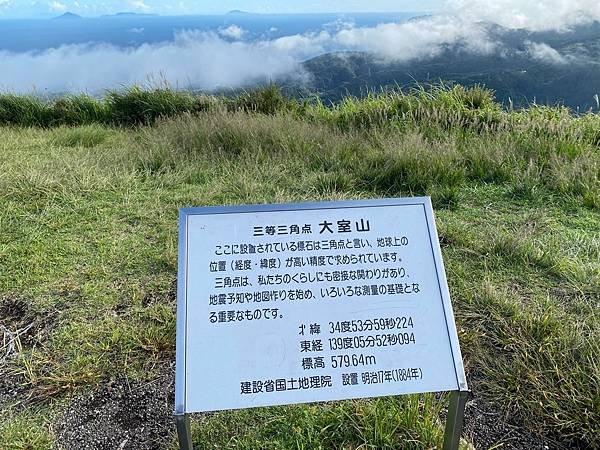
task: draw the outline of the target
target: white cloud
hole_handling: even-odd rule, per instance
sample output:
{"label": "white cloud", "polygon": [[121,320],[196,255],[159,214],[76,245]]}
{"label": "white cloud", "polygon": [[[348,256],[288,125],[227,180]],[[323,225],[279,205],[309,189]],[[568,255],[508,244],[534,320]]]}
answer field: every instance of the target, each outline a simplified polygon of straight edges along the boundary
{"label": "white cloud", "polygon": [[347,27],[334,32],[324,31],[257,41],[232,40],[223,36],[240,36],[242,30],[233,29],[216,32],[187,31],[178,33],[173,41],[124,49],[109,45],[69,45],[41,52],[17,53],[0,52],[2,71],[0,75],[0,89],[27,91],[33,89],[55,91],[99,90],[143,82],[150,76],[162,76],[174,86],[209,89],[238,87],[250,82],[268,80],[290,75],[303,76],[300,62],[326,52],[342,50],[364,50],[373,52],[386,59],[405,60],[435,56],[447,45],[463,47],[469,51],[489,51],[494,46],[486,40],[481,28],[464,26],[442,17],[403,24],[390,24],[367,28]]}
{"label": "white cloud", "polygon": [[566,57],[562,55],[555,49],[548,45],[544,43],[539,43],[527,41],[526,46],[527,50],[533,59],[540,61],[559,65],[566,64],[570,61]]}
{"label": "white cloud", "polygon": [[269,41],[269,45],[279,52],[296,56],[297,57],[310,57],[333,49],[333,36],[327,32],[323,31],[318,33],[310,33],[285,36]]}
{"label": "white cloud", "polygon": [[600,1],[596,0],[447,0],[445,9],[460,17],[472,22],[480,21],[493,22],[508,28],[521,28],[533,31],[554,30],[564,31],[575,25],[589,23],[600,20]]}
{"label": "white cloud", "polygon": [[238,40],[242,38],[246,33],[246,31],[242,28],[236,25],[231,25],[227,28],[223,29],[221,29],[218,31],[221,36],[232,39],[236,39]]}
{"label": "white cloud", "polygon": [[50,5],[51,9],[54,11],[56,11],[61,12],[66,10],[67,8],[68,7],[64,4],[56,0],[54,0]]}
{"label": "white cloud", "polygon": [[388,59],[404,61],[414,59],[434,57],[448,46],[457,46],[468,51],[483,53],[490,53],[495,49],[495,45],[488,37],[482,25],[467,23],[455,17],[443,15],[398,24],[394,23],[382,24],[368,28],[346,28],[339,31],[335,34],[335,41],[347,49],[370,51]]}
{"label": "white cloud", "polygon": [[225,41],[215,33],[184,32],[177,34],[174,41],[158,44],[146,44],[136,48],[123,49],[108,45],[70,45],[44,51],[40,53],[16,53],[0,52],[2,71],[0,75],[0,89],[22,92],[34,89],[55,92],[88,90],[94,92],[136,83],[143,83],[150,77],[163,77],[174,86],[210,89],[239,87],[249,82],[257,81],[262,82],[294,72],[301,76],[297,58],[302,52],[286,52],[278,49],[274,41],[251,43]]}
{"label": "white cloud", "polygon": [[143,1],[145,0],[128,0],[128,2],[129,6],[137,10],[144,11],[150,11],[152,8]]}

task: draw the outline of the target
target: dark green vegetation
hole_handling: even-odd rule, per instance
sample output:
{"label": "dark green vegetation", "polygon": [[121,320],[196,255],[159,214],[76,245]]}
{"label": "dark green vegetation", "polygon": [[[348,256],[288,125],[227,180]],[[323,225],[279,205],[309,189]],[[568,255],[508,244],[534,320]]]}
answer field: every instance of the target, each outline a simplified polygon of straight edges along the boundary
{"label": "dark green vegetation", "polygon": [[238,111],[257,112],[271,115],[283,110],[300,109],[300,103],[283,98],[279,87],[272,85],[267,88],[244,92],[233,98],[194,95],[188,92],[176,91],[166,88],[157,88],[146,91],[136,86],[124,91],[109,91],[103,99],[97,99],[85,94],[74,95],[47,100],[37,96],[28,96],[9,94],[0,94],[0,125],[13,125],[23,127],[53,127],[97,124],[111,126],[124,126],[151,125],[159,119],[177,116],[186,113],[197,113],[224,108],[229,111]]}
{"label": "dark green vegetation", "polygon": [[[517,112],[505,112],[485,89],[453,87],[404,95],[395,93],[359,100],[347,99],[335,108],[287,101],[273,87],[228,100],[163,91],[112,93],[103,103],[79,96],[47,105],[22,97],[0,96],[0,119],[5,125],[0,130],[0,323],[12,332],[35,324],[18,338],[9,356],[5,340],[0,352],[0,376],[19,391],[11,395],[0,380],[0,449],[50,449],[55,438],[54,423],[75,395],[84,395],[98,383],[127,376],[128,383],[151,381],[174,356],[175,314],[173,283],[176,277],[178,208],[188,206],[426,195],[432,195],[468,377],[480,401],[489,403],[520,428],[549,436],[567,447],[600,448],[600,115],[573,116],[567,109],[536,107]],[[443,399],[428,395],[220,413],[196,418],[193,425],[196,444],[202,449],[367,449],[432,448],[441,441]]]}
{"label": "dark green vegetation", "polygon": [[562,104],[583,111],[600,108],[596,95],[600,95],[600,22],[560,32],[529,32],[525,30],[509,30],[493,24],[487,24],[489,37],[495,47],[488,53],[475,52],[449,46],[436,56],[404,62],[391,60],[366,53],[337,53],[322,55],[305,62],[304,67],[312,79],[308,86],[295,86],[300,90],[316,91],[323,100],[336,102],[348,95],[361,96],[370,91],[379,91],[383,88],[411,87],[418,83],[425,84],[443,80],[467,86],[482,83],[496,91],[497,99],[507,107],[526,107],[531,104],[552,105]]}

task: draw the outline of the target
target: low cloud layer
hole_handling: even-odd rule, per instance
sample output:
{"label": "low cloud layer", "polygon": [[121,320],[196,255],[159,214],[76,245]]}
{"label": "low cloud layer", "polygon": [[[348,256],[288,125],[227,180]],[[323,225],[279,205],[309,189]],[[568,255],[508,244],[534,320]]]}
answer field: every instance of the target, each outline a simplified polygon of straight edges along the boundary
{"label": "low cloud layer", "polygon": [[219,34],[223,37],[238,40],[242,39],[246,32],[244,29],[236,25],[230,25],[229,27],[225,28],[219,30]]}
{"label": "low cloud layer", "polygon": [[591,23],[595,21],[600,21],[600,2],[596,0],[446,0],[446,10],[470,22],[482,21],[496,23],[506,28],[525,29],[532,31],[543,31],[552,30],[565,31],[577,25]]}
{"label": "low cloud layer", "polygon": [[354,27],[346,24],[335,30],[293,35],[270,40],[248,41],[242,40],[246,32],[236,25],[213,32],[188,31],[177,33],[173,41],[124,49],[110,45],[68,45],[39,52],[18,53],[0,52],[2,71],[0,75],[0,89],[22,92],[31,90],[57,92],[86,90],[92,92],[144,82],[150,78],[164,79],[174,86],[186,88],[191,87],[209,90],[239,87],[252,82],[272,80],[285,76],[303,77],[301,62],[325,52],[351,50],[372,52],[386,59],[402,61],[437,56],[446,45],[457,45],[470,51],[483,52],[493,51],[493,43],[486,40],[485,32],[480,26],[464,27],[443,17],[433,17],[403,24],[384,24],[369,28]]}
{"label": "low cloud layer", "polygon": [[0,88],[5,90],[26,91],[32,90],[56,92],[85,90],[89,92],[146,82],[149,78],[167,80],[171,85],[183,88],[193,87],[212,89],[240,86],[249,82],[275,79],[294,70],[299,60],[293,52],[279,51],[275,42],[248,43],[226,41],[216,33],[182,32],[176,35],[173,41],[160,44],[147,44],[134,48],[124,49],[109,45],[70,45],[35,53],[0,53],[2,68],[0,75]]}
{"label": "low cloud layer", "polygon": [[548,45],[544,43],[531,42],[526,42],[526,47],[529,54],[535,60],[556,65],[563,65],[568,63],[569,59],[562,55],[555,49]]}
{"label": "low cloud layer", "polygon": [[452,16],[440,15],[399,24],[393,23],[383,24],[370,28],[349,28],[338,31],[333,37],[334,41],[341,47],[347,49],[372,52],[386,59],[397,61],[407,61],[416,59],[436,57],[447,46],[457,46],[467,51],[486,54],[494,51],[495,45],[488,37],[482,24],[466,23]]}
{"label": "low cloud layer", "polygon": [[[520,0],[448,0],[446,13],[402,23],[390,23],[369,27],[359,27],[345,23],[336,24],[320,31],[281,37],[276,39],[247,40],[248,32],[236,25],[210,32],[186,31],[177,33],[172,41],[124,49],[110,45],[69,45],[40,52],[16,53],[0,52],[0,89],[24,92],[31,90],[57,92],[85,90],[91,92],[144,82],[152,77],[167,80],[172,86],[200,88],[208,90],[239,87],[254,82],[289,76],[302,77],[301,62],[322,53],[334,51],[369,51],[387,60],[406,61],[435,57],[448,47],[478,54],[500,52],[503,48],[489,36],[487,22],[496,22],[507,28],[525,28],[533,31],[552,30],[564,31],[575,25],[600,19],[600,4],[595,0],[541,0],[533,3]],[[559,52],[545,44],[528,42],[527,52],[531,58],[557,64],[568,62]],[[143,9],[143,1],[134,0]]]}

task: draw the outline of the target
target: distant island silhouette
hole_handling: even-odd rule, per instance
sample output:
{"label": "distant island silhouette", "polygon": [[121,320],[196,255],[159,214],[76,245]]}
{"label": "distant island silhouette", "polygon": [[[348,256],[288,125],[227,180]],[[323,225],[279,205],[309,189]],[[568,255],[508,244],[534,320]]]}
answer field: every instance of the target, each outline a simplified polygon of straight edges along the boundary
{"label": "distant island silhouette", "polygon": [[74,13],[69,12],[65,12],[65,13],[59,16],[53,18],[53,20],[67,20],[82,19],[82,16],[79,15]]}
{"label": "distant island silhouette", "polygon": [[100,16],[103,17],[107,18],[114,17],[147,17],[158,16],[158,14],[152,13],[139,13],[127,11],[122,11],[124,12],[118,12],[114,14],[107,14]]}

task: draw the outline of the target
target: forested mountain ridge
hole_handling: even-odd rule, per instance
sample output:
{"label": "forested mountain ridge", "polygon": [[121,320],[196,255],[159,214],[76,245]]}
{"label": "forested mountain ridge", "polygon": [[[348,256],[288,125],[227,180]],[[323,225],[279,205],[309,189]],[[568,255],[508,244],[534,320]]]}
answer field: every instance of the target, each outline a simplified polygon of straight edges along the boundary
{"label": "forested mountain ridge", "polygon": [[496,25],[487,25],[489,35],[496,43],[495,51],[486,54],[470,52],[459,46],[446,46],[436,57],[409,61],[398,61],[363,52],[345,52],[324,54],[304,62],[303,66],[311,77],[306,89],[317,93],[324,101],[337,101],[347,95],[362,96],[368,92],[393,87],[406,87],[443,81],[466,85],[483,84],[495,91],[497,100],[507,106],[522,107],[533,103],[542,104],[563,104],[574,109],[585,110],[598,107],[596,94],[600,94],[600,23],[596,23],[565,32],[530,32],[523,30],[508,30]]}

